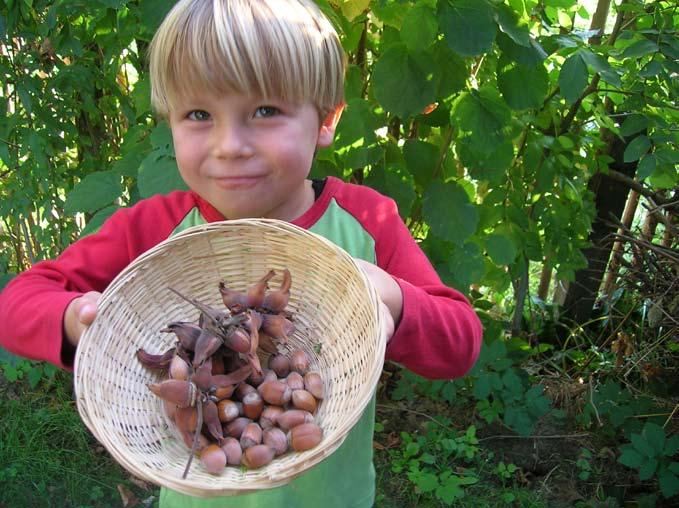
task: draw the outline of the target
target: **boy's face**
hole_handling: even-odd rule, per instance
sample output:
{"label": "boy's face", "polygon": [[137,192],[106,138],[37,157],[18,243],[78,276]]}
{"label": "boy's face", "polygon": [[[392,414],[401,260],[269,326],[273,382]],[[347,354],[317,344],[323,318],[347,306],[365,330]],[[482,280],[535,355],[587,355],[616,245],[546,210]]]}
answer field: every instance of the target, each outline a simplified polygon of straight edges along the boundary
{"label": "boy's face", "polygon": [[296,105],[274,100],[266,100],[235,93],[217,95],[201,93],[192,98],[182,99],[170,113],[169,118],[179,171],[188,186],[209,202],[228,219],[264,217],[291,221],[305,212],[314,201],[313,191],[307,180],[316,148],[328,146],[333,140],[335,123],[333,114],[321,123],[316,108],[310,103]]}

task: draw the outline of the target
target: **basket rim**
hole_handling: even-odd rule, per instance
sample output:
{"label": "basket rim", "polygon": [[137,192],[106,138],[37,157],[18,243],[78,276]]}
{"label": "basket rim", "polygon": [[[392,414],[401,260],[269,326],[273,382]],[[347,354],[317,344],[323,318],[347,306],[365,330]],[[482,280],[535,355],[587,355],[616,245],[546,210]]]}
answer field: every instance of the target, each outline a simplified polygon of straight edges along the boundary
{"label": "basket rim", "polygon": [[299,461],[300,468],[291,467],[288,475],[275,475],[243,485],[204,484],[190,474],[184,479],[170,477],[138,463],[131,459],[108,438],[105,431],[106,422],[100,422],[95,418],[91,407],[93,403],[87,395],[88,380],[83,377],[82,366],[86,361],[83,356],[91,341],[97,340],[93,335],[96,326],[89,326],[82,335],[76,352],[74,364],[74,389],[77,408],[81,418],[90,431],[120,465],[140,478],[189,495],[203,497],[238,494],[276,487],[289,483],[292,479],[302,474],[331,454],[343,443],[348,433],[359,419],[374,396],[375,388],[382,372],[386,347],[386,340],[377,290],[358,263],[343,249],[324,237],[293,224],[275,219],[253,219],[249,218],[220,221],[190,227],[164,240],[137,257],[114,278],[101,295],[99,306],[103,311],[113,304],[119,286],[124,286],[137,269],[174,246],[194,236],[217,234],[238,228],[252,226],[282,230],[323,244],[352,265],[365,287],[372,309],[375,330],[378,341],[370,370],[369,385],[371,389],[361,392],[362,397],[355,401],[355,415],[351,415],[350,423],[330,441],[324,440],[323,446],[302,453],[303,459]]}

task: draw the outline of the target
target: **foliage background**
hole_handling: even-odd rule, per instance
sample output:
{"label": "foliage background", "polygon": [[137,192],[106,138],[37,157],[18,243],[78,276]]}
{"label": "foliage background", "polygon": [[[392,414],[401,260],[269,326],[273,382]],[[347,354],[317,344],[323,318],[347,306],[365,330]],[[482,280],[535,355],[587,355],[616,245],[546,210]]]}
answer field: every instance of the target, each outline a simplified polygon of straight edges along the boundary
{"label": "foliage background", "polygon": [[[479,363],[467,379],[435,387],[405,378],[397,388],[452,403],[456,394],[471,397],[476,416],[526,435],[554,408],[542,381],[551,374],[587,385],[594,399],[610,377],[622,392],[647,392],[650,379],[645,364],[676,373],[676,317],[679,313],[676,286],[669,285],[663,299],[624,289],[624,272],[602,293],[600,272],[585,313],[563,304],[584,301],[578,291],[597,261],[607,266],[609,248],[601,262],[592,250],[602,211],[616,210],[614,200],[624,203],[631,188],[653,212],[637,212],[637,220],[655,217],[656,228],[649,238],[676,252],[676,203],[679,180],[678,36],[679,7],[673,1],[478,0],[318,0],[340,33],[350,63],[346,79],[346,107],[334,145],[318,154],[312,176],[334,175],[373,187],[397,199],[401,214],[445,281],[466,293],[474,302],[486,326],[484,352]],[[79,237],[92,232],[115,210],[149,196],[183,186],[176,170],[169,130],[150,110],[146,47],[171,2],[155,0],[1,0],[0,9],[0,286],[39,260],[53,258]],[[652,326],[645,313],[655,304],[675,328]],[[679,473],[660,460],[646,480]],[[17,368],[17,360],[5,355],[6,369]],[[621,431],[625,441],[640,427]],[[622,344],[621,331],[631,338]]]}

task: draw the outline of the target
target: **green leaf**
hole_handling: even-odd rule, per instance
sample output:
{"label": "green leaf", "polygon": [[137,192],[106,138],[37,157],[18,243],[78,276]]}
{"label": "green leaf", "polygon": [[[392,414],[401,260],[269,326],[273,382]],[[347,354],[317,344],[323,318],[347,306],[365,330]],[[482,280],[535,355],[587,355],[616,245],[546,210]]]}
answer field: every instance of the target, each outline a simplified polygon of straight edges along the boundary
{"label": "green leaf", "polygon": [[173,155],[172,146],[172,137],[171,130],[168,123],[163,121],[158,124],[151,132],[149,137],[153,149],[162,154]]}
{"label": "green leaf", "polygon": [[408,171],[393,165],[391,165],[384,169],[373,169],[364,181],[365,185],[369,186],[396,200],[400,216],[405,219],[409,216],[412,205],[416,197],[412,175]]}
{"label": "green leaf", "polygon": [[[667,457],[671,457],[675,455],[679,450],[679,435],[674,435],[668,438],[664,448],[663,455]],[[679,463],[675,463],[678,467],[679,467]],[[679,471],[676,472],[679,473]]]}
{"label": "green leaf", "polygon": [[537,65],[544,61],[548,56],[544,49],[534,39],[530,39],[530,44],[528,47],[517,44],[508,36],[500,31],[497,37],[497,42],[504,56],[511,60],[528,67],[532,67]]}
{"label": "green leaf", "polygon": [[412,54],[408,52],[405,45],[398,44],[388,49],[381,57],[374,66],[372,80],[375,97],[386,110],[402,118],[408,118],[421,112],[425,106],[434,102],[439,84],[434,77],[435,61],[424,53]]}
{"label": "green leaf", "polygon": [[157,30],[165,16],[173,6],[173,2],[168,2],[165,0],[142,0],[139,2],[140,18],[147,33],[152,34]]}
{"label": "green leaf", "polygon": [[498,86],[507,104],[514,110],[533,109],[540,108],[548,92],[549,81],[547,71],[541,63],[534,67],[527,67],[520,65],[506,66],[497,74]]}
{"label": "green leaf", "polygon": [[643,455],[647,457],[655,457],[656,453],[654,451],[652,446],[646,440],[644,435],[638,434],[633,434],[629,437],[632,444],[637,451]]}
{"label": "green leaf", "polygon": [[363,99],[353,99],[348,101],[337,128],[333,147],[340,152],[342,148],[364,146],[372,144],[376,139],[375,131],[380,125],[373,111],[374,105],[368,101]]}
{"label": "green leaf", "polygon": [[491,5],[485,0],[440,0],[438,14],[439,24],[447,42],[451,49],[462,56],[475,56],[489,51],[495,38],[496,32],[496,25],[494,21],[494,11]]}
{"label": "green leaf", "polygon": [[0,273],[0,292],[16,275],[17,274],[10,273]]}
{"label": "green leaf", "polygon": [[431,465],[436,463],[436,457],[428,453],[423,453],[420,458],[421,462],[425,464]]}
{"label": "green leaf", "polygon": [[653,77],[657,76],[663,72],[663,65],[659,61],[653,60],[645,65],[638,73],[639,76],[644,78]]}
{"label": "green leaf", "polygon": [[473,393],[474,397],[478,400],[482,400],[488,398],[491,392],[491,385],[490,380],[488,375],[480,375],[476,380],[473,385]]}
{"label": "green leaf", "polygon": [[411,457],[416,455],[419,454],[420,450],[420,445],[415,442],[410,442],[406,447],[405,451],[404,452],[407,457]]}
{"label": "green leaf", "polygon": [[335,3],[338,3],[341,10],[345,17],[350,21],[351,21],[364,12],[368,7],[370,3],[370,0],[339,0]]}
{"label": "green leaf", "polygon": [[145,158],[140,167],[138,178],[138,185],[141,197],[145,198],[157,194],[166,194],[175,190],[186,190],[187,188],[178,171],[175,159],[165,156],[158,157],[155,151]]}
{"label": "green leaf", "polygon": [[462,187],[455,183],[449,183],[433,182],[426,190],[424,195],[423,212],[426,221],[436,235],[457,245],[461,245],[475,232],[479,219],[478,211],[475,205],[469,201],[469,197]]}
{"label": "green leaf", "polygon": [[427,142],[416,139],[406,141],[403,148],[403,152],[409,172],[413,175],[416,183],[424,188],[429,185],[431,181],[439,159],[440,151],[439,147]]}
{"label": "green leaf", "polygon": [[622,452],[618,460],[618,462],[630,468],[639,469],[644,462],[645,461],[644,457],[631,446],[629,445],[624,445],[619,448],[623,451]]}
{"label": "green leaf", "polygon": [[651,422],[646,422],[642,431],[642,435],[650,447],[654,451],[653,456],[661,456],[665,449],[666,436],[663,427]]}
{"label": "green leaf", "polygon": [[519,377],[513,369],[507,369],[502,376],[503,385],[512,393],[516,395],[520,394],[523,390],[523,385]]}
{"label": "green leaf", "polygon": [[679,165],[679,151],[667,146],[663,146],[658,148],[654,152],[657,158],[659,163],[661,163],[676,166],[674,165]]}
{"label": "green leaf", "polygon": [[651,143],[649,139],[646,135],[639,135],[630,142],[627,146],[624,152],[623,157],[624,162],[632,162],[640,159],[643,155],[647,153],[651,146]]}
{"label": "green leaf", "polygon": [[98,230],[101,226],[113,213],[119,209],[118,205],[113,205],[102,209],[95,213],[93,217],[88,221],[86,225],[83,229],[80,234],[80,238],[81,238]]}
{"label": "green leaf", "polygon": [[[447,98],[465,88],[469,72],[467,61],[451,50],[443,41],[439,41],[434,46],[432,54],[433,58],[436,63],[435,71],[439,77],[439,84],[436,96],[443,99]],[[440,106],[437,110],[444,110]]]}
{"label": "green leaf", "polygon": [[440,500],[447,505],[452,505],[455,500],[464,496],[464,490],[459,486],[459,482],[447,481],[446,483],[440,486],[436,490],[436,497]]}
{"label": "green leaf", "polygon": [[135,108],[135,112],[138,118],[148,113],[152,110],[151,101],[151,86],[148,74],[144,74],[137,83],[135,83],[134,88],[131,94]]}
{"label": "green leaf", "polygon": [[462,93],[454,103],[451,112],[451,123],[457,126],[461,133],[465,133],[474,150],[483,151],[490,151],[494,149],[505,140],[504,131],[508,126],[511,119],[511,111],[495,88],[485,87],[480,89]]}
{"label": "green leaf", "polygon": [[68,194],[64,205],[64,209],[67,213],[84,212],[92,213],[108,205],[121,196],[123,189],[120,176],[112,171],[104,171],[93,173],[88,175],[76,185]]}
{"label": "green leaf", "polygon": [[521,22],[516,12],[510,7],[504,4],[497,5],[496,18],[499,28],[513,40],[518,45],[526,47],[530,47],[530,35],[529,30],[526,24]]}
{"label": "green leaf", "polygon": [[532,433],[535,423],[534,421],[524,409],[520,407],[508,406],[505,410],[505,414],[503,419],[506,425],[516,431],[519,435],[528,436]]}
{"label": "green leaf", "polygon": [[448,263],[443,267],[438,267],[442,273],[442,277],[452,286],[466,294],[471,284],[479,282],[483,277],[485,273],[485,265],[483,256],[480,247],[474,243],[468,242],[461,246],[455,245],[449,255]]}
{"label": "green leaf", "polygon": [[662,493],[665,498],[669,498],[679,493],[679,478],[667,470],[663,470],[658,476],[659,482],[659,486]]}
{"label": "green leaf", "polygon": [[32,111],[33,101],[29,92],[25,85],[21,82],[19,82],[16,87],[16,90],[23,106],[28,114],[31,115]]}
{"label": "green leaf", "polygon": [[518,252],[517,248],[510,236],[504,233],[500,233],[496,232],[491,234],[486,237],[486,246],[488,254],[493,261],[494,262],[499,265],[508,265],[514,262]]}
{"label": "green leaf", "polygon": [[483,180],[495,185],[503,185],[506,180],[508,170],[514,158],[514,146],[509,138],[498,144],[489,151],[483,150],[475,150],[470,138],[468,137],[457,140],[456,148],[460,161],[468,170],[471,177],[477,180]]}
{"label": "green leaf", "polygon": [[639,479],[642,481],[647,481],[653,477],[657,469],[658,465],[658,461],[655,459],[648,459],[639,469]]}
{"label": "green leaf", "polygon": [[561,96],[565,98],[568,102],[572,104],[579,98],[586,86],[588,81],[588,74],[587,67],[577,51],[566,59],[561,68],[558,81]]}
{"label": "green leaf", "polygon": [[39,365],[33,365],[29,370],[27,374],[27,380],[31,389],[35,389],[39,383],[43,376],[43,368]]}
{"label": "green leaf", "polygon": [[658,45],[654,41],[646,39],[644,39],[635,42],[626,48],[625,49],[622,54],[622,58],[638,58],[659,51]]}
{"label": "green leaf", "polygon": [[620,127],[620,132],[621,136],[627,137],[647,129],[650,123],[649,119],[644,115],[634,113],[627,116]]}
{"label": "green leaf", "polygon": [[11,353],[4,348],[0,347],[0,366],[4,364],[12,367],[16,367],[20,361],[24,361],[24,359],[18,356]]}
{"label": "green leaf", "polygon": [[384,154],[384,149],[376,143],[370,146],[363,146],[351,149],[345,152],[340,157],[346,168],[361,168],[370,165],[378,164],[383,158]]}
{"label": "green leaf", "polygon": [[622,86],[620,77],[617,73],[604,57],[594,53],[588,49],[581,49],[580,54],[585,62],[601,75],[601,78],[605,81],[619,88]]}
{"label": "green leaf", "polygon": [[411,51],[423,50],[433,44],[436,39],[438,32],[438,24],[434,10],[425,5],[415,5],[408,13],[403,22],[400,35],[403,41]]}
{"label": "green leaf", "polygon": [[421,492],[425,493],[430,492],[436,489],[439,484],[437,475],[432,473],[422,473],[418,478],[416,483]]}

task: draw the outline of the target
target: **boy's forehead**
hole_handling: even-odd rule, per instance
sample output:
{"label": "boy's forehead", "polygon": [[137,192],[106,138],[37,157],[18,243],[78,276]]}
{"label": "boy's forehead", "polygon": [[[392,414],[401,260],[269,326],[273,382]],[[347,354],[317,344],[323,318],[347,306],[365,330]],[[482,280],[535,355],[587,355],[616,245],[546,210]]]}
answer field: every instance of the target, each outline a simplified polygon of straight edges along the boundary
{"label": "boy's forehead", "polygon": [[305,106],[311,106],[318,110],[317,105],[310,100],[292,100],[274,96],[276,95],[265,96],[255,93],[246,93],[230,88],[229,89],[217,90],[197,87],[193,87],[190,91],[180,92],[173,94],[170,101],[170,108],[176,110],[188,107],[205,106],[223,101],[235,102],[244,106],[261,106],[270,103],[270,105],[286,105],[297,108]]}

